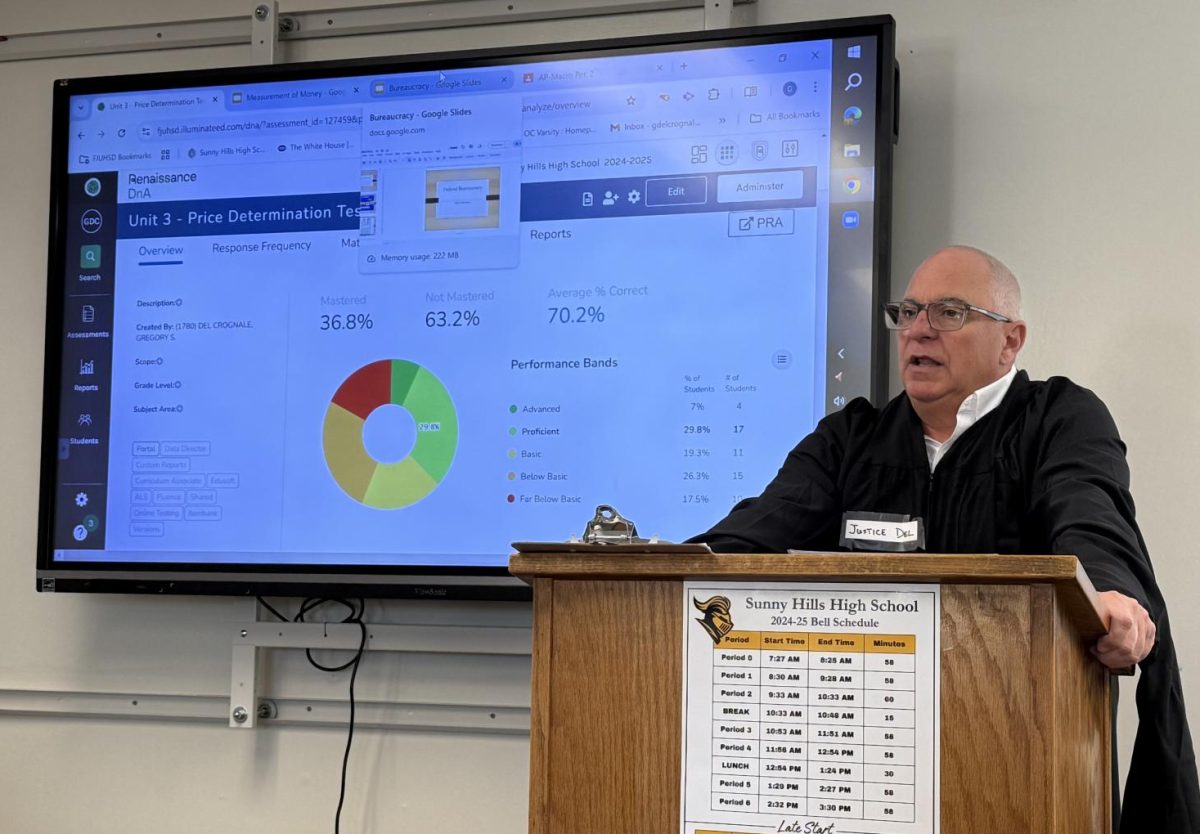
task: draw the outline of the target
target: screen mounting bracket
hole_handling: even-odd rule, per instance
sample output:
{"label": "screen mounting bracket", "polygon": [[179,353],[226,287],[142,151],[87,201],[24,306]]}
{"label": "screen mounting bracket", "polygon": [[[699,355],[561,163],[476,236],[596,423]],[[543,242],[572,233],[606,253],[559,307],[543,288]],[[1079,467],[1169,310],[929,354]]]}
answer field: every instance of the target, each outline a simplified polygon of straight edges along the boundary
{"label": "screen mounting bracket", "polygon": [[252,33],[251,44],[252,64],[272,64],[276,62],[280,27],[277,0],[270,0],[270,2],[261,2],[256,5],[251,15],[251,23]]}
{"label": "screen mounting bracket", "polygon": [[[258,695],[260,649],[300,649],[357,651],[361,640],[361,631],[356,623],[314,622],[300,623],[257,620],[253,622],[234,623],[232,637],[232,669],[230,689],[229,727],[241,729],[255,728],[257,720],[276,717],[275,703]],[[367,624],[367,651],[528,656],[531,652],[532,631],[526,626],[466,626]]]}
{"label": "screen mounting bracket", "polygon": [[732,27],[732,12],[733,0],[705,0],[704,15],[704,30],[711,30]]}

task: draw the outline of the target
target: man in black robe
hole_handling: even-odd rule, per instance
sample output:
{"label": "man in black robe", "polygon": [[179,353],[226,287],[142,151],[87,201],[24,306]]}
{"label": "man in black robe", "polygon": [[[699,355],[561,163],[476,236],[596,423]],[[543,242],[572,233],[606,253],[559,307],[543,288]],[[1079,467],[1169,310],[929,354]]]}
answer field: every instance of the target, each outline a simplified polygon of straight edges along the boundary
{"label": "man in black robe", "polygon": [[880,409],[859,398],[825,419],[789,453],[780,471],[760,496],[742,502],[708,532],[695,538],[719,552],[784,552],[790,549],[833,551],[845,544],[885,549],[844,538],[843,514],[889,513],[889,520],[921,519],[926,552],[1074,554],[1080,559],[1097,590],[1102,615],[1110,630],[1091,650],[1098,660],[1113,670],[1141,664],[1137,698],[1139,724],[1120,819],[1120,834],[1199,834],[1200,786],[1166,609],[1135,517],[1124,447],[1106,406],[1091,392],[1060,376],[1036,383],[1013,365],[1027,334],[1020,316],[1020,289],[1011,272],[991,255],[969,247],[949,247],[932,255],[914,272],[903,301],[885,305],[886,322],[896,331],[904,392]]}

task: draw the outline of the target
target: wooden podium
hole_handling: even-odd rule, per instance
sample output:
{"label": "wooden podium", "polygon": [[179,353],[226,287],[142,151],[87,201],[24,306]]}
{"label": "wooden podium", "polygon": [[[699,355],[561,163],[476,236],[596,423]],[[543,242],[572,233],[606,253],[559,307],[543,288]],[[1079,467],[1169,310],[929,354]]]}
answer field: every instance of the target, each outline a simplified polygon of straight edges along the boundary
{"label": "wooden podium", "polygon": [[1075,557],[905,554],[699,555],[542,553],[513,555],[509,570],[534,586],[530,804],[530,834],[674,834],[680,830],[684,580],[769,581],[941,584],[941,741],[940,814],[942,834],[1031,833],[1109,834],[1111,827],[1109,675],[1086,650],[1105,630],[1095,605],[1095,591]]}

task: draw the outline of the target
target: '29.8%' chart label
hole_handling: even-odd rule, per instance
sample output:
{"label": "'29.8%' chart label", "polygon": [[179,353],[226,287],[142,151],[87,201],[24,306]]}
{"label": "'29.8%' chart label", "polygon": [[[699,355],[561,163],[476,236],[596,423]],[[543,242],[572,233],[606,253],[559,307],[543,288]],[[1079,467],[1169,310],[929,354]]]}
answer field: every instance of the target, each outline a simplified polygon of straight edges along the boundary
{"label": "'29.8%' chart label", "polygon": [[685,584],[682,834],[757,834],[761,832],[801,832],[827,834],[934,834],[939,825],[939,588],[935,585],[889,586],[703,581]]}

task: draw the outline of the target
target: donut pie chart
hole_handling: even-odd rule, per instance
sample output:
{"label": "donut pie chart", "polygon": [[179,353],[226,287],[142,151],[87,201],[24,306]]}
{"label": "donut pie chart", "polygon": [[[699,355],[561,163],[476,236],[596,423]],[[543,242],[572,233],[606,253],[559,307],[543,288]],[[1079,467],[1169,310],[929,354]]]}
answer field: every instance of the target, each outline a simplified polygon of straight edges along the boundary
{"label": "donut pie chart", "polygon": [[[323,450],[330,472],[343,491],[359,503],[378,509],[398,509],[418,502],[434,490],[448,471],[455,455],[458,436],[457,416],[450,395],[437,377],[423,367],[405,360],[392,359],[378,361],[359,368],[343,381],[335,393],[326,412],[323,427]],[[398,405],[408,411],[417,427],[416,440],[407,456],[396,462],[382,462],[371,456],[364,443],[364,427],[369,416],[379,407]]]}

